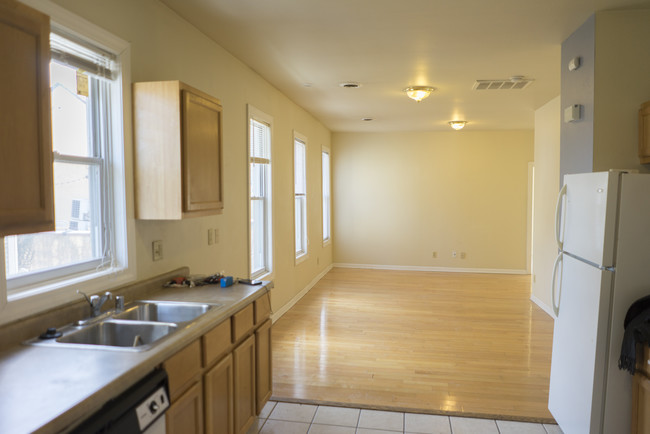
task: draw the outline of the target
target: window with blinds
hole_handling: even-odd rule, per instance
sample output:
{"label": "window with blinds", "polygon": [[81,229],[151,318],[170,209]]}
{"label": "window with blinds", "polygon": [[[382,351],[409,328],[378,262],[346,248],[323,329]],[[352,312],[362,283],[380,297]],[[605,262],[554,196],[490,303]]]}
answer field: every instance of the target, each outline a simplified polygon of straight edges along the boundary
{"label": "window with blinds", "polygon": [[322,230],[323,240],[324,243],[330,240],[331,236],[331,202],[330,191],[331,187],[330,176],[330,155],[328,151],[322,151],[322,218],[323,226]]}
{"label": "window with blinds", "polygon": [[307,255],[307,200],[306,177],[306,140],[295,137],[294,140],[294,210],[295,214],[294,218],[295,232],[295,255],[297,259]]}
{"label": "window with blinds", "polygon": [[[257,120],[254,112],[249,117],[249,172],[250,176],[249,203],[250,225],[249,231],[250,235],[250,274],[253,280],[271,272],[272,257],[271,202],[271,125],[269,116],[262,116],[266,121]],[[256,110],[248,110],[252,113]]]}
{"label": "window with blinds", "polygon": [[51,87],[53,167],[56,224],[55,231],[5,237],[5,271],[11,294],[25,290],[25,286],[86,272],[96,272],[112,267],[115,248],[113,205],[111,148],[112,144],[112,85],[118,74],[118,63],[115,56],[75,36],[53,28],[51,35],[51,55],[50,71]]}

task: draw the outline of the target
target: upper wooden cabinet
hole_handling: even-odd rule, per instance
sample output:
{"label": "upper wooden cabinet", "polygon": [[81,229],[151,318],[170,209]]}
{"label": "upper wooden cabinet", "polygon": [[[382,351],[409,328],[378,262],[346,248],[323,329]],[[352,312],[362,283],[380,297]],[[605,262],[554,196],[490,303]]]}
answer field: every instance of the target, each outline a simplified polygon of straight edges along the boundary
{"label": "upper wooden cabinet", "polygon": [[136,203],[136,217],[140,219],[169,220],[220,213],[223,207],[221,165],[221,139],[222,109],[219,100],[178,81],[133,83],[134,111]]}
{"label": "upper wooden cabinet", "polygon": [[646,164],[650,163],[650,101],[649,101],[642,104],[639,110],[639,156],[641,164]]}
{"label": "upper wooden cabinet", "polygon": [[3,64],[0,70],[0,236],[54,230],[54,217],[52,163],[49,64],[50,57],[49,40],[49,17],[14,0],[0,0],[0,58]]}

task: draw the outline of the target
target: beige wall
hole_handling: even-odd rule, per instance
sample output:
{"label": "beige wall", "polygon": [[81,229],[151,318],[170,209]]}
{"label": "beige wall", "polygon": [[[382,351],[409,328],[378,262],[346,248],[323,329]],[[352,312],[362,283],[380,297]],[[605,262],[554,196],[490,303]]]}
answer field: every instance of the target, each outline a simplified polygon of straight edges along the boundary
{"label": "beige wall", "polygon": [[[272,152],[274,218],[275,289],[272,294],[273,307],[276,311],[299,292],[331,263],[331,247],[323,247],[321,242],[320,157],[321,145],[330,145],[330,132],[321,123],[291,101],[252,70],[156,0],[54,0],[59,5],[130,42],[132,50],[132,81],[180,80],[220,99],[223,106],[223,143],[224,211],[222,215],[175,222],[136,221],[138,279],[143,279],[185,265],[189,266],[192,273],[214,273],[222,270],[229,274],[242,277],[248,275],[247,172],[247,103],[274,117]],[[298,266],[294,266],[293,205],[293,129],[308,137],[308,225],[311,252],[309,258]],[[151,243],[155,240],[163,240],[164,260],[152,262]],[[217,245],[207,246],[207,228],[219,228],[219,241]]]}
{"label": "beige wall", "polygon": [[[420,133],[333,133],[334,263],[445,269],[526,270],[527,192],[528,162],[533,160],[533,131],[452,131]],[[452,250],[459,252],[457,258],[452,258]],[[432,258],[432,251],[437,251],[438,258]],[[460,252],[466,252],[466,259],[461,259]]]}
{"label": "beige wall", "polygon": [[650,9],[638,10],[604,11],[596,13],[595,38],[596,54],[595,58],[594,115],[594,152],[593,171],[599,171],[611,169],[636,169],[640,171],[650,171],[650,166],[641,166],[638,157],[638,110],[641,103],[650,100],[650,13]]}
{"label": "beige wall", "polygon": [[560,130],[561,114],[560,97],[558,96],[535,111],[534,157],[535,165],[533,221],[533,259],[532,298],[541,307],[548,312],[552,312],[551,287],[552,268],[557,254],[557,248],[554,237],[555,209],[557,194],[559,190],[560,156]]}

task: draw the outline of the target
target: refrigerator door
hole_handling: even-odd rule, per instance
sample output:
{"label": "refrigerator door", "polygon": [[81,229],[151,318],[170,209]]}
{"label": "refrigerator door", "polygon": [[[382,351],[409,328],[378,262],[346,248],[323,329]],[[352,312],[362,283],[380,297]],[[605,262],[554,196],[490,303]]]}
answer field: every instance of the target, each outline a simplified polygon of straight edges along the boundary
{"label": "refrigerator door", "polygon": [[570,175],[566,175],[564,179],[566,188],[560,194],[564,193],[564,199],[558,200],[557,216],[556,220],[559,224],[555,231],[558,239],[558,247],[562,250],[595,264],[606,267],[614,266],[615,241],[619,177],[622,173],[612,171]]}
{"label": "refrigerator door", "polygon": [[597,268],[563,253],[558,276],[559,284],[557,292],[559,316],[555,319],[549,397],[549,409],[563,432],[570,434],[602,434],[602,424],[607,353],[609,309],[613,272]]}

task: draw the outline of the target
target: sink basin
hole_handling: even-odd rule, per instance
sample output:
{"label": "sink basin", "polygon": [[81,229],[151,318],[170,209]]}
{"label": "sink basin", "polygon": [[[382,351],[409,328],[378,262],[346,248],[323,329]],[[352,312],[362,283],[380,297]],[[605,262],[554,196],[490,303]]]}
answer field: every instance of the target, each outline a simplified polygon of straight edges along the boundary
{"label": "sink basin", "polygon": [[158,323],[134,322],[114,320],[107,320],[102,322],[88,326],[60,337],[55,341],[62,343],[96,345],[116,347],[147,347],[151,344],[177,330],[177,324]]}
{"label": "sink basin", "polygon": [[207,312],[212,308],[222,306],[217,304],[181,302],[148,301],[138,301],[128,306],[124,312],[113,315],[113,318],[125,320],[145,321],[149,321],[169,323],[182,323],[190,321]]}

